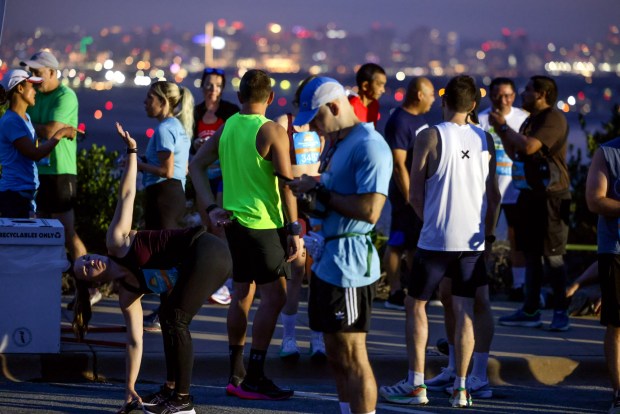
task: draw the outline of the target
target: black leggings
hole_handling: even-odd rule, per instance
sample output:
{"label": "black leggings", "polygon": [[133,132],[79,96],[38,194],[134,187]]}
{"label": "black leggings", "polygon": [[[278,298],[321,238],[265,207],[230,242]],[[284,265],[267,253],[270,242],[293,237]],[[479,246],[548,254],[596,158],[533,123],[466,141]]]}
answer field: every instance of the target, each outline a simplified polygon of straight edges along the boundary
{"label": "black leggings", "polygon": [[193,363],[193,349],[191,336],[189,330],[189,324],[209,296],[217,290],[232,273],[232,260],[227,246],[223,241],[209,233],[203,233],[191,245],[188,252],[178,268],[179,276],[174,288],[168,293],[161,295],[161,305],[159,312],[167,370],[167,381],[176,382],[175,390],[181,394],[189,394]]}

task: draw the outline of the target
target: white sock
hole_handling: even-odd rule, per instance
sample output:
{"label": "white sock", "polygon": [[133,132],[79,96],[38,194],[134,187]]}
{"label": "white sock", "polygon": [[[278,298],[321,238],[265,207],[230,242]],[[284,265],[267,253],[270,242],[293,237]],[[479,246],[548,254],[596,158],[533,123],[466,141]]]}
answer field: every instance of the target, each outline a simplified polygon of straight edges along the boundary
{"label": "white sock", "polygon": [[340,410],[341,414],[351,414],[350,405],[348,402],[339,402]]}
{"label": "white sock", "polygon": [[322,332],[314,331],[311,330],[311,341],[314,342],[323,342],[323,334]]}
{"label": "white sock", "polygon": [[455,371],[456,364],[455,355],[455,348],[454,344],[448,344],[449,348],[449,361],[447,369],[454,371]]}
{"label": "white sock", "polygon": [[473,352],[473,366],[472,370],[471,375],[477,377],[482,380],[487,380],[487,370],[489,354],[481,352]]}
{"label": "white sock", "polygon": [[512,288],[521,288],[525,283],[525,276],[526,268],[524,267],[513,267],[512,270],[513,279],[513,283]]}
{"label": "white sock", "polygon": [[282,313],[280,315],[283,328],[283,338],[288,337],[295,338],[295,331],[297,314],[289,315]]}
{"label": "white sock", "polygon": [[454,383],[454,389],[461,388],[465,389],[466,387],[466,377],[456,377]]}
{"label": "white sock", "polygon": [[424,384],[424,373],[415,372],[409,369],[408,374],[408,383],[413,386],[415,387]]}

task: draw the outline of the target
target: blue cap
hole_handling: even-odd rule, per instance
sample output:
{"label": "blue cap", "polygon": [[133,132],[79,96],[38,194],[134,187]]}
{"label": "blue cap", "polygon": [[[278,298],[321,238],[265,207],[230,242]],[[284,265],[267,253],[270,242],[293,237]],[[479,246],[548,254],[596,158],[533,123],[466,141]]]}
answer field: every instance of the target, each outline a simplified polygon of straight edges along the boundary
{"label": "blue cap", "polygon": [[341,97],[346,96],[346,92],[344,88],[339,82],[332,78],[326,77],[316,77],[303,87],[299,101],[299,110],[292,124],[298,126],[306,125],[312,121],[318,112],[320,107]]}

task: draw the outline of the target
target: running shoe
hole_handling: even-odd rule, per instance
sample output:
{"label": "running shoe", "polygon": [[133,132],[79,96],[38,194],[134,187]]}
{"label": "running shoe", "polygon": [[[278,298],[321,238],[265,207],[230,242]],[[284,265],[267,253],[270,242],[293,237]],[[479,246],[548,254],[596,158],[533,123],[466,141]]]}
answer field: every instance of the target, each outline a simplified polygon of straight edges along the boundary
{"label": "running shoe", "polygon": [[429,401],[427,397],[427,387],[423,384],[415,387],[408,383],[407,379],[405,379],[392,386],[381,386],[379,389],[379,393],[386,401],[397,404],[416,405],[426,405]]}
{"label": "running shoe", "polygon": [[209,302],[217,304],[225,305],[229,305],[231,302],[231,295],[229,290],[226,285],[222,285],[217,291],[210,296]]}
{"label": "running shoe", "polygon": [[191,396],[185,401],[176,397],[173,397],[156,405],[150,406],[144,406],[142,411],[146,414],[196,414]]}
{"label": "running shoe", "polygon": [[269,379],[264,376],[256,380],[251,380],[246,377],[241,384],[239,388],[239,392],[236,394],[239,398],[251,400],[282,400],[287,399],[293,396],[294,392],[293,390],[286,389],[282,389],[277,386]]}
{"label": "running shoe", "polygon": [[404,302],[405,296],[406,296],[403,290],[397,290],[394,294],[390,294],[387,299],[384,303],[384,307],[388,309],[403,310],[405,309]]}
{"label": "running shoe", "polygon": [[471,396],[468,391],[464,388],[458,388],[453,391],[452,395],[449,399],[450,404],[455,408],[462,408],[471,407],[473,404]]}
{"label": "running shoe", "polygon": [[[493,397],[493,392],[488,380],[489,379],[483,380],[475,376],[468,376],[466,382],[466,386],[470,393],[471,397],[481,399],[489,399]],[[448,394],[452,395],[453,391],[453,386],[448,386],[445,390]]]}
{"label": "running shoe", "polygon": [[540,309],[531,314],[524,312],[523,309],[519,309],[515,313],[506,316],[500,317],[498,321],[500,325],[505,326],[537,327],[542,325]]}
{"label": "running shoe", "polygon": [[241,384],[243,380],[244,379],[237,376],[233,375],[229,378],[229,379],[228,383],[225,390],[226,390],[226,394],[230,396],[237,396],[240,391],[240,384]]}
{"label": "running shoe", "polygon": [[563,310],[556,310],[553,314],[553,318],[548,330],[551,331],[561,332],[566,331],[570,328],[570,320],[567,311]]}
{"label": "running shoe", "polygon": [[158,313],[155,312],[150,315],[144,317],[143,322],[143,327],[144,331],[151,332],[161,332],[161,325],[159,319]]}
{"label": "running shoe", "polygon": [[453,384],[455,379],[455,373],[453,369],[446,367],[441,368],[441,373],[438,375],[428,380],[425,380],[425,384],[428,389],[432,391],[443,391],[447,387]]}
{"label": "running shoe", "polygon": [[300,356],[299,350],[297,346],[295,338],[291,337],[283,337],[282,344],[279,353],[281,359],[287,362],[294,362],[298,360]]}
{"label": "running shoe", "polygon": [[321,338],[312,338],[310,342],[310,348],[309,352],[310,354],[310,358],[313,363],[320,364],[327,362],[327,357],[324,342],[321,335]]}
{"label": "running shoe", "polygon": [[166,401],[173,396],[174,390],[169,388],[163,384],[158,391],[148,395],[142,398],[142,405],[146,407],[150,406],[154,406],[163,402]]}

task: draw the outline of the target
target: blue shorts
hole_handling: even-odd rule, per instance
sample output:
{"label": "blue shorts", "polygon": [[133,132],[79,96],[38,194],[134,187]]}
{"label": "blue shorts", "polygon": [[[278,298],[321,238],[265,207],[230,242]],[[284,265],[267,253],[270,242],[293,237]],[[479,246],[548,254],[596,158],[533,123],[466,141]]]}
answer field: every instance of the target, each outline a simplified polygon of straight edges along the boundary
{"label": "blue shorts", "polygon": [[476,251],[448,252],[442,251],[433,251],[418,249],[415,254],[408,285],[408,294],[415,299],[429,301],[443,278],[449,276],[452,280],[452,295],[463,297],[474,298],[477,288],[484,285],[488,282],[483,251]]}

